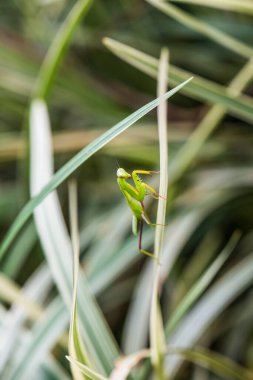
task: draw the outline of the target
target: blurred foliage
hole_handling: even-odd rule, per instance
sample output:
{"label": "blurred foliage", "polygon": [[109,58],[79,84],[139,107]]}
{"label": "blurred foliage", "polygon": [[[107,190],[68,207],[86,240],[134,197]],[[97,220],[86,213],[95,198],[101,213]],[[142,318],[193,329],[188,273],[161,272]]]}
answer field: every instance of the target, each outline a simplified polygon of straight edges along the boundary
{"label": "blurred foliage", "polygon": [[[167,340],[183,347],[180,332],[194,327],[194,313],[201,309],[201,301],[210,300],[209,320],[203,311],[203,328],[192,341],[185,339],[190,348],[197,344],[214,351],[253,371],[252,308],[252,291],[249,271],[253,265],[252,250],[253,246],[252,213],[253,198],[252,151],[253,136],[251,123],[226,114],[214,132],[201,148],[186,172],[169,187],[167,222],[161,284],[161,302],[165,325],[188,291],[220,254],[236,229],[242,233],[241,240],[220,271],[178,324]],[[128,0],[96,0],[83,21],[78,27],[56,75],[48,101],[54,146],[55,170],[62,167],[75,153],[129,114],[156,97],[156,81],[114,55],[102,43],[103,37],[109,37],[157,58],[162,47],[169,47],[171,64],[226,87],[246,63],[246,59],[171,18],[144,1]],[[120,348],[127,354],[143,348],[148,342],[149,275],[151,264],[138,253],[136,239],[130,235],[130,214],[117,187],[116,171],[118,164],[130,171],[137,168],[158,170],[159,160],[156,111],[150,113],[95,154],[73,174],[78,183],[78,207],[80,226],[81,262],[91,290],[95,295]],[[56,34],[75,2],[71,0],[11,0],[0,4],[0,143],[0,218],[2,239],[20,209],[29,200],[29,151],[28,114],[33,91],[42,61]],[[48,314],[48,321],[64,314],[43,358],[36,361],[36,379],[70,379],[68,365],[65,360],[67,351],[63,336],[68,320],[68,313],[63,313],[58,290],[51,277],[46,257],[32,222],[28,222],[1,263],[1,276],[6,276],[16,288],[14,295],[8,292],[10,286],[2,287],[1,296],[3,302],[0,309],[0,338],[12,328],[8,318],[22,302],[16,294],[30,284],[34,292],[25,308],[26,312],[19,326],[14,352],[3,365],[0,358],[0,374],[8,377],[9,369],[15,366],[29,331],[36,337],[37,323],[44,324],[40,314],[32,314],[29,303],[35,304]],[[175,158],[210,108],[210,104],[179,93],[170,98],[168,106],[169,163]],[[199,19],[250,46],[253,32],[252,15],[182,3],[178,7]],[[168,363],[172,378],[213,380],[221,378],[186,362]],[[69,225],[67,187],[65,182],[58,190],[65,221]],[[139,372],[133,373],[131,379],[149,379],[149,363],[148,359]],[[152,246],[153,232],[146,228],[144,238],[147,247]],[[238,273],[230,296],[225,284],[233,284],[229,276]],[[253,88],[250,82],[242,92],[252,98]],[[156,203],[150,201],[148,206],[155,221]],[[214,295],[221,303],[217,310]],[[154,177],[153,186],[158,185]]]}

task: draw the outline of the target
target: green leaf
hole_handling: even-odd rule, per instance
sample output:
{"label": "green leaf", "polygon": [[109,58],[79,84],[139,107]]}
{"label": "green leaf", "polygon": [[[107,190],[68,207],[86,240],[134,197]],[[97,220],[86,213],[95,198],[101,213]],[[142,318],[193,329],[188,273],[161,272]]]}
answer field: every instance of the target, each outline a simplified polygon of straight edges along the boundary
{"label": "green leaf", "polygon": [[92,0],[80,0],[75,3],[72,9],[69,13],[66,19],[57,33],[55,38],[51,44],[43,63],[37,80],[37,87],[35,91],[36,97],[45,99],[47,96],[53,81],[54,76],[66,49],[76,28],[79,24],[83,17],[87,12],[92,4]]}
{"label": "green leaf", "polygon": [[20,272],[18,271],[22,271],[23,265],[27,258],[27,257],[31,251],[32,247],[34,246],[37,239],[35,228],[33,223],[28,223],[24,229],[22,233],[15,242],[12,247],[8,255],[4,261],[2,267],[2,271],[11,278],[16,278],[14,277]]}
{"label": "green leaf", "polygon": [[253,380],[253,373],[244,368],[228,358],[227,358],[220,354],[202,348],[198,348],[193,350],[188,349],[184,350],[176,349],[168,350],[168,353],[172,352],[180,355],[187,360],[206,368],[224,379],[231,380]]}
{"label": "green leaf", "polygon": [[[173,334],[169,338],[170,345],[173,346],[187,349],[190,347],[194,346],[203,333],[231,302],[245,290],[253,281],[252,275],[253,267],[253,255],[249,255],[229,271],[207,291],[195,306],[183,319]],[[174,376],[179,368],[182,361],[180,358],[174,358],[166,357],[166,366],[167,372]]]}
{"label": "green leaf", "polygon": [[253,49],[239,40],[209,25],[188,13],[173,5],[168,2],[163,1],[159,0],[145,0],[149,3],[167,15],[168,15],[180,22],[185,26],[190,28],[206,36],[210,39],[240,55],[247,58],[251,58],[253,55]]}
{"label": "green leaf", "polygon": [[[73,285],[72,302],[70,323],[69,334],[69,342],[68,347],[70,356],[79,362],[91,365],[89,360],[87,346],[86,348],[85,342],[82,341],[82,337],[80,333],[77,309],[77,300],[79,265],[79,253],[80,249],[79,244],[78,223],[77,198],[77,189],[76,182],[71,181],[69,187],[69,203],[70,215],[71,237],[73,249]],[[71,370],[74,380],[80,380],[84,379],[81,371],[71,362]],[[102,335],[101,338],[102,341]]]}
{"label": "green leaf", "polygon": [[36,370],[38,363],[40,363],[45,354],[52,348],[65,327],[68,319],[68,315],[64,313],[65,306],[58,300],[52,303],[47,309],[47,314],[36,323],[31,330],[28,341],[23,342],[18,356],[17,356],[8,373],[5,377],[5,380],[26,380]]}
{"label": "green leaf", "polygon": [[[28,279],[22,288],[17,289],[19,293],[13,303],[13,307],[10,308],[2,320],[2,325],[0,329],[0,339],[3,349],[1,350],[0,371],[1,374],[5,366],[8,366],[8,362],[14,357],[13,353],[17,345],[17,339],[22,340],[23,332],[23,327],[24,321],[28,318],[31,320],[35,319],[36,320],[43,316],[43,309],[37,304],[38,300],[42,303],[52,288],[52,281],[48,269],[45,265],[41,265]],[[0,288],[4,290],[2,283]],[[9,294],[5,291],[5,296]],[[17,288],[17,286],[13,289]]]}
{"label": "green leaf", "polygon": [[107,380],[109,379],[99,374],[92,370],[87,366],[79,362],[73,358],[68,356],[67,355],[67,359],[74,365],[82,371],[82,373],[86,375],[89,379],[94,380]]}
{"label": "green leaf", "polygon": [[[45,256],[56,284],[63,300],[69,309],[71,304],[72,294],[72,253],[71,244],[56,191],[54,191],[40,205],[35,211],[35,221],[40,240],[43,247]],[[113,361],[118,355],[118,349],[110,330],[99,308],[86,283],[85,277],[83,276],[78,297],[79,310],[78,310],[80,325],[82,329],[86,350],[89,354],[96,368],[102,372],[110,372]],[[50,180],[53,173],[53,163],[51,134],[50,123],[45,101],[34,101],[32,107],[30,120],[31,152],[31,191],[33,195],[39,192],[45,183]],[[77,323],[72,322],[77,320],[76,311],[76,304],[74,295],[74,316],[72,315],[71,343],[75,339],[76,346],[82,360],[87,361],[87,353],[82,355],[81,344],[78,338]],[[79,269],[76,260],[77,242],[75,237],[75,270]],[[77,276],[75,272],[75,293],[77,284]],[[29,358],[26,357],[28,368],[30,364]]]}
{"label": "green leaf", "polygon": [[[228,94],[226,88],[216,83],[210,81],[194,74],[194,80],[186,87],[181,91],[191,97],[213,104],[213,103],[223,105],[227,109],[229,113],[239,118],[247,121],[253,124],[253,101],[250,97],[243,95],[238,96],[238,93]],[[119,42],[105,37],[104,43],[112,52],[120,58],[153,78],[157,79],[158,64],[158,60],[151,56]],[[171,84],[174,85],[192,75],[192,74],[175,66],[170,65],[169,79]],[[249,60],[252,67],[253,65],[252,60]]]}
{"label": "green leaf", "polygon": [[[160,265],[157,263],[160,261],[163,244],[167,196],[168,182],[168,148],[167,125],[167,105],[165,101],[161,101],[158,107],[158,129],[159,141],[160,163],[160,176],[158,208],[157,211],[154,254],[158,261],[154,261],[154,269],[152,295],[150,318],[150,344],[152,355],[152,362],[157,378],[164,379],[164,350],[166,342],[162,316],[159,300]],[[167,49],[163,49],[161,52],[159,64],[158,88],[157,93],[158,97],[163,97],[167,90],[167,73],[169,65],[168,61],[169,57],[169,53]]]}
{"label": "green leaf", "polygon": [[249,14],[253,15],[253,3],[247,0],[214,0],[210,1],[202,0],[171,0],[175,3],[184,3],[203,6],[206,7],[210,7],[236,12],[242,13]]}
{"label": "green leaf", "polygon": [[231,238],[228,243],[224,249],[216,259],[203,274],[200,278],[187,293],[170,317],[168,323],[166,327],[166,333],[168,337],[170,334],[178,323],[187,312],[194,303],[206,289],[220,269],[231,253],[234,249],[239,240],[241,235],[236,232]]}

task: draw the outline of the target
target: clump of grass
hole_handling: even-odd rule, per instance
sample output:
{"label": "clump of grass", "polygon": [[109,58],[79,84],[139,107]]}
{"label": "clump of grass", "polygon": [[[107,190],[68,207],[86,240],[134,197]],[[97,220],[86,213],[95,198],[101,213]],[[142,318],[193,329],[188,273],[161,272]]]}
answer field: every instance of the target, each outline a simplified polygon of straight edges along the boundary
{"label": "clump of grass", "polygon": [[[35,7],[25,0],[17,13],[13,2],[5,5],[6,11],[19,26],[19,35],[15,34],[13,24],[1,31],[0,68],[2,94],[0,100],[2,106],[0,151],[2,182],[0,209],[2,230],[0,283],[2,304],[0,310],[0,375],[6,380],[22,380],[35,375],[44,379],[137,379],[193,379],[212,372],[223,379],[251,379],[251,343],[248,337],[252,327],[251,294],[253,262],[252,255],[251,207],[252,203],[251,151],[253,103],[250,84],[253,76],[252,49],[250,45],[252,5],[248,1],[226,0],[209,3],[200,0],[148,1],[134,6],[113,0],[109,10],[103,2],[78,1],[68,10],[63,2],[40,2]],[[115,178],[116,158],[129,170],[150,165],[157,169],[160,160],[160,183],[156,233],[147,228],[142,238],[146,247],[153,245],[160,264],[139,254],[136,239],[129,234],[130,214],[118,198]],[[75,175],[77,188],[71,188],[71,218],[65,212],[65,179]],[[62,134],[67,137],[60,151],[52,145]],[[89,142],[70,143],[80,129],[78,136],[88,136]],[[158,140],[156,129],[156,119],[147,114],[158,106]],[[29,125],[29,135],[19,136],[20,124]],[[170,64],[166,48],[159,59],[155,58],[165,44],[170,48]],[[29,146],[30,158],[21,162],[20,153],[26,155],[25,144]],[[70,158],[69,152],[81,146],[82,150]],[[48,46],[45,58],[41,57],[42,44]],[[234,30],[234,19],[245,27]],[[33,213],[35,222],[23,227]],[[149,101],[153,95],[158,81],[157,99]],[[167,114],[165,100],[171,97]],[[68,231],[68,223],[72,232],[72,246]],[[30,105],[29,124],[25,116]],[[39,27],[35,34],[31,33],[35,24]],[[167,92],[167,82],[175,88]],[[227,15],[229,10],[234,12],[233,19]],[[29,187],[26,182],[28,169],[30,180]],[[12,174],[18,165],[17,177]]]}

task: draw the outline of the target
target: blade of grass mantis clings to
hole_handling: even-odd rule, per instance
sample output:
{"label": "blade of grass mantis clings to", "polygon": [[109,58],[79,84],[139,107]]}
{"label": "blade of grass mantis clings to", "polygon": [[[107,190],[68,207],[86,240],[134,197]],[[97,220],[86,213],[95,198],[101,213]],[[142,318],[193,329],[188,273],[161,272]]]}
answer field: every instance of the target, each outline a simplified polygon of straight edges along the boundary
{"label": "blade of grass mantis clings to", "polygon": [[167,105],[163,98],[167,88],[168,56],[168,52],[165,48],[161,53],[158,74],[158,97],[160,98],[160,102],[158,106],[158,131],[159,139],[160,161],[160,178],[159,195],[157,217],[157,223],[155,237],[155,255],[157,259],[154,269],[154,278],[151,303],[150,326],[150,335],[152,358],[157,380],[162,380],[166,378],[164,367],[164,358],[165,344],[166,344],[159,300],[159,283],[160,265],[158,264],[163,244],[166,207],[166,202],[168,183],[168,170],[167,119]]}
{"label": "blade of grass mantis clings to", "polygon": [[[110,141],[121,133],[154,108],[159,104],[159,99],[155,99],[127,117],[93,141],[84,148],[56,172],[48,183],[43,187],[41,191],[26,204],[20,212],[7,233],[0,247],[0,261],[3,256],[18,233],[27,220],[32,215],[33,211],[46,197],[49,194],[55,189],[89,158],[95,153],[103,147]],[[193,78],[191,77],[165,94],[165,98],[168,99],[177,92]],[[36,112],[37,99],[31,104],[31,111]]]}
{"label": "blade of grass mantis clings to", "polygon": [[[81,338],[80,330],[78,325],[77,302],[78,281],[79,265],[79,248],[78,225],[77,198],[77,187],[76,182],[72,181],[69,184],[69,207],[70,215],[71,237],[73,249],[73,291],[71,313],[69,333],[69,342],[68,347],[69,351],[69,355],[76,360],[90,365],[87,353],[84,345]],[[71,366],[71,370],[74,380],[83,380],[84,376],[77,366],[70,361]]]}

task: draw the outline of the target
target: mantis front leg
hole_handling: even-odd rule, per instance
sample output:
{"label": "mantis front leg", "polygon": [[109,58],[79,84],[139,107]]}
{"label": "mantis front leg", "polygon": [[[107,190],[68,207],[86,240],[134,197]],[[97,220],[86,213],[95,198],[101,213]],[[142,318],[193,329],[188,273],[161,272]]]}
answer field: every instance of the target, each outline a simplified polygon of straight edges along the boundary
{"label": "mantis front leg", "polygon": [[[137,190],[143,192],[144,188],[145,190],[145,195],[149,194],[150,195],[155,199],[159,199],[160,196],[159,195],[156,191],[155,189],[143,182],[142,181],[138,175],[139,174],[149,175],[157,173],[160,173],[157,171],[152,171],[140,170],[136,170],[132,172],[132,177],[135,184]],[[150,193],[147,193],[146,189],[150,191]]]}

